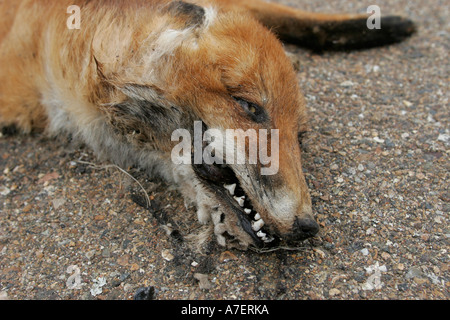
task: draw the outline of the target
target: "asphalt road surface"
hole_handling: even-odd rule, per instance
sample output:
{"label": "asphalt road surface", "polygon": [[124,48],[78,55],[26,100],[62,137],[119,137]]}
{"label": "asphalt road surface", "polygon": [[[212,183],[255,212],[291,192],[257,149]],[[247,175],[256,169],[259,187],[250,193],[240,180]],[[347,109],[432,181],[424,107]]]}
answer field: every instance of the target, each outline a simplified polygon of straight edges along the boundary
{"label": "asphalt road surface", "polygon": [[[445,0],[390,1],[376,0],[382,14],[397,13],[411,18],[418,25],[418,34],[405,42],[387,47],[357,52],[316,54],[288,44],[285,48],[299,58],[298,79],[307,100],[312,130],[306,139],[303,165],[320,228],[318,236],[305,242],[299,247],[263,253],[225,250],[211,241],[202,252],[193,251],[184,239],[188,234],[201,230],[192,208],[186,209],[179,194],[160,181],[150,180],[141,171],[129,171],[145,187],[155,206],[152,212],[134,203],[143,195],[139,185],[121,171],[97,160],[88,148],[62,138],[53,139],[42,136],[2,135],[0,142],[0,298],[8,299],[132,299],[140,288],[153,287],[157,299],[449,299],[449,141],[449,5]],[[310,10],[326,12],[365,12],[367,5],[357,0],[280,1],[279,2]]]}

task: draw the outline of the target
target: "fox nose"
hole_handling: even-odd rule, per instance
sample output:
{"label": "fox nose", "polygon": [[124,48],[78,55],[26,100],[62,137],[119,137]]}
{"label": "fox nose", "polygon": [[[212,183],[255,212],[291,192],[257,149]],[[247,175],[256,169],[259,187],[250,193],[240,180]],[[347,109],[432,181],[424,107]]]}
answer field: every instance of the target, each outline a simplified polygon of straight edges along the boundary
{"label": "fox nose", "polygon": [[300,218],[296,218],[295,223],[294,221],[292,236],[292,240],[303,240],[314,236],[319,230],[319,226],[312,216],[308,216],[310,215]]}

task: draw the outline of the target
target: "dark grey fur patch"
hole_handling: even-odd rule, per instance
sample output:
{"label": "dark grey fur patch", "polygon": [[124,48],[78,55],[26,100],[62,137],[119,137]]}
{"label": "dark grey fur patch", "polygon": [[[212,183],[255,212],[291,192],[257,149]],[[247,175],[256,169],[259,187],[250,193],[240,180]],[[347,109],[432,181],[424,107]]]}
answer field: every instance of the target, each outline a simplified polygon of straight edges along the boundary
{"label": "dark grey fur patch", "polygon": [[203,23],[205,16],[205,12],[204,8],[194,4],[189,3],[182,1],[172,1],[167,8],[167,11],[171,14],[175,16],[182,16],[187,19],[187,26],[197,26]]}
{"label": "dark grey fur patch", "polygon": [[175,108],[169,108],[152,104],[146,101],[133,99],[130,99],[123,103],[113,106],[111,110],[114,110],[115,116],[121,119],[127,119],[133,122],[138,122],[156,129],[156,128],[166,126],[172,127],[174,125],[178,125],[180,120]]}
{"label": "dark grey fur patch", "polygon": [[108,117],[110,125],[114,128],[115,133],[125,138],[129,141],[141,146],[144,144],[151,148],[158,148],[153,144],[157,142],[170,144],[172,132],[177,129],[182,128],[188,128],[193,122],[189,123],[190,115],[183,112],[175,106],[171,107],[159,105],[149,101],[130,98],[121,103],[109,106],[105,110]]}

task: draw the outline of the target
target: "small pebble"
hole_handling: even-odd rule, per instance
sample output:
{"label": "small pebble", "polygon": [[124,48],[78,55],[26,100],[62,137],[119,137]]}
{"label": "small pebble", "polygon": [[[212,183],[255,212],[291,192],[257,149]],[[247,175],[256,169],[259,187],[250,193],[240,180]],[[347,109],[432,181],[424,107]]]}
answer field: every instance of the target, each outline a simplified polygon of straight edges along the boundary
{"label": "small pebble", "polygon": [[170,251],[171,250],[165,249],[164,249],[161,254],[163,258],[167,261],[170,261],[174,259],[173,253],[172,255]]}
{"label": "small pebble", "polygon": [[238,258],[232,252],[228,251],[223,251],[225,252],[222,252],[219,258],[220,263],[224,263],[229,261],[232,260],[238,260]]}
{"label": "small pebble", "polygon": [[333,297],[341,294],[341,291],[340,290],[336,288],[332,288],[329,292],[330,297]]}
{"label": "small pebble", "polygon": [[348,81],[344,81],[340,83],[340,86],[345,87],[350,87],[354,86],[354,83],[352,81],[346,80]]}
{"label": "small pebble", "polygon": [[151,287],[147,287],[141,288],[137,290],[135,295],[134,296],[134,300],[154,300],[155,298],[155,289],[152,285]]}

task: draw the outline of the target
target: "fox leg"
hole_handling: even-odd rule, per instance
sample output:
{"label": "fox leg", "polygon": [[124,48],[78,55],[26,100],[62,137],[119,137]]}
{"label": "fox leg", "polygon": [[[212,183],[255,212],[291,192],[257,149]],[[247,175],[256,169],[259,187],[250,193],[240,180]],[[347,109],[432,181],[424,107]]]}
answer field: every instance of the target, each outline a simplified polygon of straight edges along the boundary
{"label": "fox leg", "polygon": [[37,61],[37,49],[28,43],[33,43],[32,38],[33,33],[32,26],[25,23],[15,23],[15,18],[19,21],[31,21],[26,17],[18,16],[17,9],[22,1],[0,1],[0,12],[4,13],[4,18],[0,22],[0,129],[6,132],[9,128],[14,127],[23,132],[29,132],[33,130],[43,130],[46,126],[46,115],[43,106],[39,103],[40,99],[40,95],[36,83],[43,82]]}
{"label": "fox leg", "polygon": [[3,65],[0,69],[0,129],[6,132],[13,128],[12,132],[18,131],[26,133],[33,131],[43,131],[47,125],[47,116],[44,107],[39,103],[40,98],[39,94],[32,83],[24,83],[22,74],[20,72],[8,71],[9,67],[3,67],[9,64],[0,58],[0,65]]}
{"label": "fox leg", "polygon": [[274,3],[257,0],[214,0],[227,10],[244,11],[249,13],[267,27],[277,34],[281,40],[318,51],[325,50],[336,50],[361,49],[385,45],[402,41],[416,31],[412,21],[398,16],[381,16],[381,29],[368,29],[367,24],[368,14],[332,14],[312,13]]}
{"label": "fox leg", "polygon": [[32,131],[42,131],[46,128],[47,122],[47,117],[44,107],[39,103],[40,97],[35,87],[30,83],[23,82],[22,74],[19,72],[8,71],[9,67],[3,67],[9,64],[0,58],[0,65],[3,65],[0,69],[0,129],[5,132],[14,132],[17,130],[21,132],[28,133]]}

